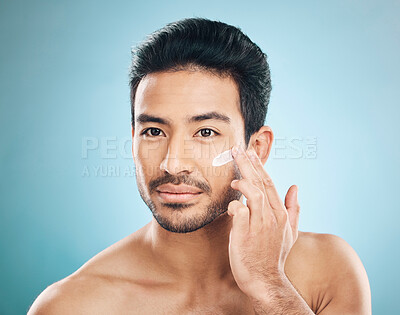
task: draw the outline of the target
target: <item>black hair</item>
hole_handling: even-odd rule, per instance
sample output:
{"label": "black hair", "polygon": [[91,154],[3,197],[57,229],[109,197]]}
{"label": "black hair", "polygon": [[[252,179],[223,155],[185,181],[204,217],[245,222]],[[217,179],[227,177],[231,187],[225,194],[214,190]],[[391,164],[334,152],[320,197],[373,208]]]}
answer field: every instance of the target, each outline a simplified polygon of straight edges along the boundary
{"label": "black hair", "polygon": [[132,63],[129,76],[131,109],[131,122],[134,127],[134,109],[135,95],[139,82],[148,74],[157,72],[187,70],[191,69],[207,71],[218,76],[230,76],[238,86],[240,94],[240,108],[244,121],[246,146],[248,145],[251,135],[258,131],[264,124],[266,117],[271,90],[270,72],[266,54],[242,32],[240,28],[221,22],[198,17],[187,18],[168,24],[147,36],[145,40],[132,50]]}

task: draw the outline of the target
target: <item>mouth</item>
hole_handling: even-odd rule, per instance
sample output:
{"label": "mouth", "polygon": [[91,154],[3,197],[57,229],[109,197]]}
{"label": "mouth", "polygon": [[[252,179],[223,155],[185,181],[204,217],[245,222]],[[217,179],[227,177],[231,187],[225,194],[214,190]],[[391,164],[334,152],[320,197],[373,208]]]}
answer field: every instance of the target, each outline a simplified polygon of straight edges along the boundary
{"label": "mouth", "polygon": [[160,198],[163,202],[173,202],[177,203],[190,201],[195,199],[199,197],[202,193],[203,192],[193,193],[186,192],[182,193],[177,193],[167,192],[157,191],[157,193]]}

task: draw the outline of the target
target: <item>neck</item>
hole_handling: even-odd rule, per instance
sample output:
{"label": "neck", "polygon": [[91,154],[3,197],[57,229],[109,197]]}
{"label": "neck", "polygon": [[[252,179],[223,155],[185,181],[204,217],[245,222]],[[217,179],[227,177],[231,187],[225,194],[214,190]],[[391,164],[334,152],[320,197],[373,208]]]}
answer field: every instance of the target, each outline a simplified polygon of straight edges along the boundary
{"label": "neck", "polygon": [[212,222],[204,227],[193,232],[187,233],[176,233],[170,232],[162,228],[153,218],[148,230],[148,235],[156,261],[160,262],[160,268],[163,268],[163,272],[173,275],[174,278],[179,280],[180,285],[187,288],[200,287],[222,284],[235,284],[230,266],[228,249],[229,243],[229,235],[232,224],[232,219],[226,212]]}

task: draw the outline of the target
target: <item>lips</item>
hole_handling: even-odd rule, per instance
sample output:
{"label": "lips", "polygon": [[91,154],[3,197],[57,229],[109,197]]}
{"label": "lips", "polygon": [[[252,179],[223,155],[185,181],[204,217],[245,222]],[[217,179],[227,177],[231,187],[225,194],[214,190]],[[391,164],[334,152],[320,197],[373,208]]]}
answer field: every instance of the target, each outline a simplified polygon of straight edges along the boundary
{"label": "lips", "polygon": [[179,185],[165,184],[158,187],[157,191],[160,198],[165,202],[185,202],[196,198],[203,193],[202,191],[192,186],[184,185],[183,184]]}
{"label": "lips", "polygon": [[192,186],[190,186],[182,184],[178,185],[168,184],[163,184],[158,187],[157,191],[164,193],[177,194],[197,194],[202,192],[201,190]]}

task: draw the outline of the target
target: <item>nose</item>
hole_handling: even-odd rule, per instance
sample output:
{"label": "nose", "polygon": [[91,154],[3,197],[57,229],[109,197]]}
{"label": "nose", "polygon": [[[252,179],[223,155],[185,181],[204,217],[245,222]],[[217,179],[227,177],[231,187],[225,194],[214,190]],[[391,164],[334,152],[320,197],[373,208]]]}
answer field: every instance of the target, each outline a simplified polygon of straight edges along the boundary
{"label": "nose", "polygon": [[182,139],[180,142],[170,143],[167,149],[167,153],[165,157],[161,163],[160,166],[161,171],[165,171],[173,175],[177,175],[183,172],[189,174],[193,172],[194,157],[187,153],[188,151],[187,149],[185,153],[185,147]]}

